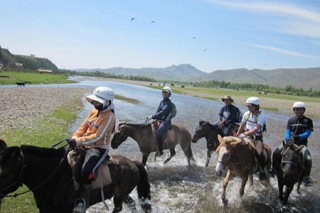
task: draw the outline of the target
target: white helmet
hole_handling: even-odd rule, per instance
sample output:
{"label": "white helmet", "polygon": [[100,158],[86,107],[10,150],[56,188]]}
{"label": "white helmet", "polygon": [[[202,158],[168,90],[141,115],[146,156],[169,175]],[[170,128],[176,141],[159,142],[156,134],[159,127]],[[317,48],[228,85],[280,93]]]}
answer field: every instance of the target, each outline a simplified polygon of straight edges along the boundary
{"label": "white helmet", "polygon": [[171,96],[172,92],[172,91],[170,87],[166,86],[164,87],[163,87],[162,91],[165,91],[168,92]]}
{"label": "white helmet", "polygon": [[113,104],[113,100],[115,96],[114,92],[111,88],[102,86],[96,88],[91,95],[86,96],[87,101],[91,102],[93,100],[98,102],[102,104],[104,105],[102,106],[106,106],[107,101],[109,101],[110,99],[111,103],[109,104]]}
{"label": "white helmet", "polygon": [[292,108],[294,109],[297,108],[301,108],[306,109],[305,103],[303,102],[296,102],[294,103]]}
{"label": "white helmet", "polygon": [[260,105],[260,101],[258,97],[249,97],[246,102],[246,104]]}

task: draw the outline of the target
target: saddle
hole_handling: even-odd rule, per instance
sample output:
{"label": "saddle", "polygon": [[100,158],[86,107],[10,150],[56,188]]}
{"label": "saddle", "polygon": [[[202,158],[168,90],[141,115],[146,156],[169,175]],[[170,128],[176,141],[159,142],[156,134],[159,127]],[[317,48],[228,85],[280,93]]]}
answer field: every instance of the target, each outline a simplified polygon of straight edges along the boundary
{"label": "saddle", "polygon": [[[91,185],[91,189],[96,189],[100,188],[103,189],[103,187],[108,185],[112,183],[111,175],[110,172],[109,165],[112,164],[112,157],[108,155],[108,156],[101,164],[95,172],[94,177],[94,178]],[[68,154],[68,161],[73,173],[75,190],[78,191],[80,187],[80,183],[79,185],[80,179],[80,174],[84,160],[85,154],[85,150],[83,149],[79,149],[75,150],[71,150]]]}
{"label": "saddle", "polygon": [[[172,125],[170,125],[163,137],[163,142],[166,143],[173,143],[175,140],[175,132],[173,128],[172,129]],[[156,143],[156,132],[160,125],[160,122],[155,120],[151,123],[152,132],[154,140],[153,139],[154,143]]]}

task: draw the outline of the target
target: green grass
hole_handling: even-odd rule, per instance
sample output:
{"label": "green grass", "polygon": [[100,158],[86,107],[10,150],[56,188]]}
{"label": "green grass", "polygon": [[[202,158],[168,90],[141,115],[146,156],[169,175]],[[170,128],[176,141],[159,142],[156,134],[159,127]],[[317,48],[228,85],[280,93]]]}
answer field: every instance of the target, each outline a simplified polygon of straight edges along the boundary
{"label": "green grass", "polygon": [[[10,146],[19,146],[23,144],[33,145],[43,147],[49,147],[56,142],[64,138],[68,138],[71,136],[69,132],[70,126],[76,118],[78,113],[82,108],[82,100],[76,100],[71,103],[69,103],[56,109],[54,112],[32,122],[29,128],[19,129],[15,129],[5,132],[2,136],[8,144]],[[1,212],[6,213],[16,213],[20,212],[23,213],[27,212],[34,213],[38,212],[33,196],[33,192],[29,192],[15,198],[7,198],[3,199],[1,208]],[[23,186],[13,193],[11,194],[24,192],[28,190],[27,186]]]}
{"label": "green grass", "polygon": [[74,81],[67,80],[68,76],[59,74],[60,75],[43,73],[42,74],[35,72],[27,72],[7,71],[3,71],[1,72],[0,73],[0,84],[14,84],[18,82],[23,82],[27,84],[40,84],[65,83],[74,83]]}

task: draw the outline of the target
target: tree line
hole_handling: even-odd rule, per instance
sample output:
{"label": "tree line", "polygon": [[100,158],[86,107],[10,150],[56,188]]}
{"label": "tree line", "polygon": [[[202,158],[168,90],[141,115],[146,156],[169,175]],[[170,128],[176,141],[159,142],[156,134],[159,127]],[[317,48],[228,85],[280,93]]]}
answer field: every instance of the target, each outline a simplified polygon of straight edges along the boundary
{"label": "tree line", "polygon": [[218,88],[224,88],[238,90],[254,91],[261,92],[266,94],[269,93],[282,94],[300,96],[316,97],[320,97],[320,91],[315,91],[310,88],[309,90],[305,90],[302,88],[296,88],[290,85],[289,85],[284,88],[276,87],[272,87],[268,85],[263,84],[241,83],[234,83],[222,81],[216,81],[213,80],[209,81],[196,82],[196,83],[192,84],[197,87]]}

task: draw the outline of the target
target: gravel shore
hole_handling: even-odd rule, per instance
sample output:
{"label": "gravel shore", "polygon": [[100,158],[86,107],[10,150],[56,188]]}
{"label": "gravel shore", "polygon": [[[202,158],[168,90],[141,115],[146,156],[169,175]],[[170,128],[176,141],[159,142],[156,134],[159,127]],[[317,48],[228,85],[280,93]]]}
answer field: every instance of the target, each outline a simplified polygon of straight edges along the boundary
{"label": "gravel shore", "polygon": [[57,108],[66,104],[80,99],[87,93],[91,93],[93,89],[87,88],[2,88],[0,91],[0,137],[6,130],[10,129],[25,128],[29,126],[32,121],[43,116],[52,112]]}

